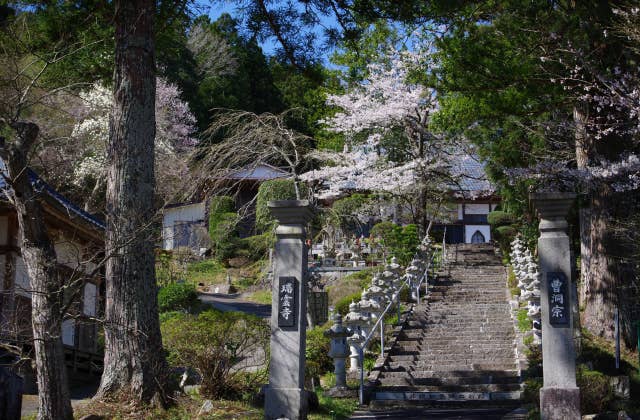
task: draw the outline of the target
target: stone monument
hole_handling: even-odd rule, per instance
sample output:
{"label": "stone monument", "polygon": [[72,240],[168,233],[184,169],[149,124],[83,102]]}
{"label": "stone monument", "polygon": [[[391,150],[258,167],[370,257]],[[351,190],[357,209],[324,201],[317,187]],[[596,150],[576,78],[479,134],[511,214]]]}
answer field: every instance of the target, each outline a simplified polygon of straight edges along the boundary
{"label": "stone monument", "polygon": [[342,325],[342,316],[338,313],[334,315],[334,325],[323,334],[331,339],[329,355],[334,361],[334,370],[336,381],[335,386],[329,390],[329,395],[334,396],[342,396],[347,389],[346,378],[346,364],[345,360],[350,354],[350,350],[347,344],[347,337],[352,336],[352,331]]}
{"label": "stone monument", "polygon": [[307,419],[308,403],[307,393],[304,388],[305,357],[306,339],[307,291],[306,272],[307,268],[306,235],[306,224],[312,218],[312,213],[306,200],[300,201],[288,200],[268,202],[269,209],[278,223],[274,256],[274,275],[272,287],[272,301],[269,384],[265,391],[265,420],[285,418],[291,420]]}
{"label": "stone monument", "polygon": [[580,420],[580,394],[576,382],[575,351],[574,347],[571,302],[572,276],[569,238],[566,232],[568,226],[566,216],[576,196],[572,193],[553,193],[531,193],[530,198],[540,217],[538,248],[540,272],[540,298],[542,319],[543,385],[540,391],[540,411],[542,420]]}

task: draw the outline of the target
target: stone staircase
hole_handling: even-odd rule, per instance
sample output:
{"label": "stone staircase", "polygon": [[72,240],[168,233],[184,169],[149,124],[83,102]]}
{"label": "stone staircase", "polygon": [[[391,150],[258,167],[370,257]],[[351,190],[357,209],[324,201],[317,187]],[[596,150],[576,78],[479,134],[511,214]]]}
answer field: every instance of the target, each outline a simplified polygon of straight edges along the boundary
{"label": "stone staircase", "polygon": [[517,405],[520,397],[520,377],[515,358],[515,334],[506,292],[506,272],[492,246],[487,244],[461,244],[449,246],[445,268],[431,285],[428,299],[416,307],[399,332],[383,363],[372,375],[378,385],[373,389],[371,407],[381,407],[411,402],[440,407],[484,407]]}

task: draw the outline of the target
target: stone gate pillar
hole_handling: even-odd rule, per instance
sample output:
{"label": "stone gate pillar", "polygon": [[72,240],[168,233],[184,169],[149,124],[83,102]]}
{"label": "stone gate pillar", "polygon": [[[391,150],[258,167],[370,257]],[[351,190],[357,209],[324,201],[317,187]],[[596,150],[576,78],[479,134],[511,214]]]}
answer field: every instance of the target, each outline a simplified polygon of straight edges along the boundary
{"label": "stone gate pillar", "polygon": [[540,218],[538,248],[541,279],[542,346],[543,368],[543,387],[540,391],[540,401],[541,419],[546,420],[580,420],[580,406],[579,389],[576,384],[575,351],[573,337],[572,306],[572,277],[569,238],[566,232],[568,226],[566,216],[576,196],[572,193],[536,193],[529,196]]}
{"label": "stone gate pillar", "polygon": [[308,201],[289,200],[268,202],[269,209],[278,222],[274,257],[274,275],[272,287],[272,301],[269,378],[269,384],[265,392],[265,418],[269,420],[282,418],[297,420],[307,418],[307,396],[304,386],[306,335],[307,291],[306,273],[307,269],[306,234],[305,227],[312,215]]}

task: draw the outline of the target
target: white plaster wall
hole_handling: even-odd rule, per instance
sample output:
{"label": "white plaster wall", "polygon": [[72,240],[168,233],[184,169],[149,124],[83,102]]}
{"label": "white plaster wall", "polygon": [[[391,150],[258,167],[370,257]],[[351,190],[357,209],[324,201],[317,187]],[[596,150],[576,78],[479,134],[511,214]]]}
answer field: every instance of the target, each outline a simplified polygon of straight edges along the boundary
{"label": "white plaster wall", "polygon": [[463,220],[464,212],[463,208],[463,204],[459,204],[457,205],[458,217],[457,215],[458,220]]}
{"label": "white plaster wall", "polygon": [[163,245],[163,249],[167,250],[174,249],[174,244],[173,237],[174,233],[173,226],[178,222],[193,222],[205,220],[205,203],[203,202],[178,207],[165,209],[163,212],[163,227],[162,231]]}
{"label": "white plaster wall", "polygon": [[75,321],[72,319],[68,319],[63,321],[62,326],[62,340],[64,345],[72,346],[74,345],[75,331]]}
{"label": "white plaster wall", "polygon": [[16,294],[30,298],[31,297],[30,288],[30,280],[22,257],[16,257],[15,278],[15,290]]}
{"label": "white plaster wall", "polygon": [[488,214],[490,211],[490,204],[465,204],[465,214]]}
{"label": "white plaster wall", "polygon": [[97,312],[96,308],[97,294],[97,288],[95,284],[90,283],[86,283],[84,287],[83,300],[83,314],[90,316],[95,316]]}
{"label": "white plaster wall", "polygon": [[491,211],[494,211],[498,206],[498,204],[492,204],[491,207]]}
{"label": "white plaster wall", "polygon": [[163,212],[163,226],[165,227],[174,225],[176,221],[185,222],[192,222],[204,220],[205,214],[205,203],[203,202],[178,207],[165,209]]}
{"label": "white plaster wall", "polygon": [[486,225],[465,225],[465,243],[471,243],[471,239],[473,235],[476,231],[480,231],[484,236],[486,242],[489,242],[491,238],[490,235],[490,226]]}
{"label": "white plaster wall", "polygon": [[8,217],[6,216],[0,216],[0,245],[8,245]]}
{"label": "white plaster wall", "polygon": [[84,261],[85,256],[83,254],[84,249],[83,246],[73,241],[65,239],[59,239],[54,245],[55,250],[58,263],[66,266],[74,270],[79,270],[89,274],[95,270],[96,264],[89,261]]}

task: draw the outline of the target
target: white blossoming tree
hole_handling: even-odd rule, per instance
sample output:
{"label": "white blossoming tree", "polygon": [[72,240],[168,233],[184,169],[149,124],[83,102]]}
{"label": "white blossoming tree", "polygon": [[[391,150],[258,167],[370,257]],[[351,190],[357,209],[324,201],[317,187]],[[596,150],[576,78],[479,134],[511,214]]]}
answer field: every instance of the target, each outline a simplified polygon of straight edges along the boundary
{"label": "white blossoming tree", "polygon": [[[181,99],[179,89],[161,78],[156,78],[156,134],[155,141],[157,188],[158,195],[164,200],[169,200],[180,192],[181,185],[185,185],[185,177],[189,176],[187,162],[197,142],[195,136],[195,118],[190,111],[188,104]],[[76,165],[73,171],[72,180],[75,185],[88,191],[85,202],[85,208],[90,211],[98,210],[102,207],[106,176],[106,146],[109,136],[109,115],[113,101],[111,89],[96,83],[91,89],[80,93],[82,105],[78,113],[78,121],[73,129],[74,149]]]}
{"label": "white blossoming tree", "polygon": [[[368,191],[388,193],[408,204],[414,220],[424,235],[429,219],[426,209],[429,201],[442,202],[445,191],[455,184],[458,178],[450,168],[460,153],[460,145],[454,145],[430,131],[430,117],[437,108],[436,92],[409,80],[410,72],[429,61],[429,54],[395,50],[391,49],[381,62],[368,65],[368,77],[342,95],[329,95],[326,102],[341,109],[332,118],[322,121],[331,130],[345,135],[348,145],[343,152],[318,152],[315,157],[330,163],[320,169],[303,174],[302,179],[325,187],[316,193],[319,198],[337,197],[349,191]],[[364,135],[366,139],[364,143],[356,143],[355,138]]]}

